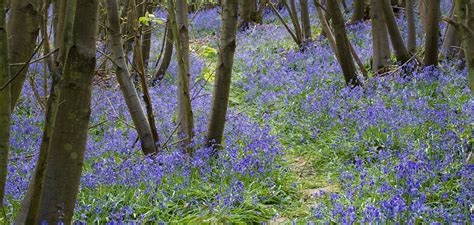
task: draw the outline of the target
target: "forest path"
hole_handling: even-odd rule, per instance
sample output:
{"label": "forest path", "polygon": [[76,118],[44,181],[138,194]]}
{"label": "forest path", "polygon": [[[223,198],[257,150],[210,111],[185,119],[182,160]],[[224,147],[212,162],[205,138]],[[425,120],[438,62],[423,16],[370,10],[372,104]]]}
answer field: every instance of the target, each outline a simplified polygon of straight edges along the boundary
{"label": "forest path", "polygon": [[[273,121],[269,124],[275,136],[277,136],[285,154],[283,166],[290,171],[297,189],[295,202],[295,206],[278,212],[281,214],[266,223],[271,224],[277,224],[288,223],[297,218],[299,219],[311,217],[312,208],[317,204],[318,200],[326,195],[339,192],[339,187],[335,184],[331,184],[328,180],[327,171],[320,165],[327,163],[321,161],[320,153],[310,145],[300,143],[298,140],[284,137],[287,131],[283,131],[277,124],[285,123],[287,121]],[[217,46],[212,46],[217,38],[216,33],[207,36],[191,40],[191,48],[197,57],[205,61],[206,66],[203,70],[201,76],[209,82],[208,87],[213,84],[213,76],[208,73],[214,69],[217,60],[218,54]],[[229,108],[237,111],[253,118],[263,125],[263,111],[254,110],[257,104],[254,100],[246,101],[239,100],[236,96],[245,95],[245,90],[242,90],[238,87],[233,86],[231,96]],[[238,45],[234,65],[234,71],[232,75],[232,82],[235,82],[246,79],[242,75],[242,71],[253,71],[255,68],[249,68],[238,56],[240,52],[248,50],[249,46],[242,47]],[[268,48],[278,48],[285,45],[286,52],[292,50],[294,45],[289,36],[282,40],[274,42],[270,41],[265,43],[261,49]],[[281,57],[282,53],[273,52],[266,56],[270,58],[277,57]],[[265,90],[260,94],[265,95],[267,90]],[[256,50],[258,52],[263,50]],[[267,52],[262,54],[269,54]]]}

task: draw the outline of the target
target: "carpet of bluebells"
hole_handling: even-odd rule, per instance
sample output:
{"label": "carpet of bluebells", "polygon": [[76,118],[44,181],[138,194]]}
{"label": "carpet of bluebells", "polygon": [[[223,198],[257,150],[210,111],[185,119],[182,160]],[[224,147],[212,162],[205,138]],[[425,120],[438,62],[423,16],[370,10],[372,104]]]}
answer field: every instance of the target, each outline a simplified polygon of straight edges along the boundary
{"label": "carpet of bluebells", "polygon": [[[209,157],[209,149],[202,148],[210,105],[218,35],[221,22],[218,8],[191,15],[192,81],[192,94],[196,128],[196,152],[192,160],[178,149],[179,142],[173,135],[176,125],[176,61],[172,62],[164,81],[150,89],[162,144],[169,146],[153,159],[144,159],[135,143],[137,137],[122,96],[114,79],[97,82],[94,90],[92,115],[85,164],[76,209],[75,220],[88,223],[139,222],[156,221],[180,223],[265,222],[319,223],[332,222],[344,224],[359,223],[454,223],[465,224],[474,222],[473,202],[474,196],[473,169],[464,164],[472,137],[474,103],[467,85],[466,72],[459,61],[442,61],[438,68],[420,68],[411,63],[386,76],[364,79],[364,87],[349,88],[345,86],[340,69],[326,40],[319,37],[320,28],[313,9],[311,9],[314,42],[299,52],[285,29],[271,12],[265,14],[264,23],[239,32],[230,103],[225,132],[225,146],[218,160]],[[8,218],[13,218],[27,187],[34,166],[41,137],[43,113],[33,96],[31,83],[26,85],[21,101],[13,116],[13,122],[7,196]],[[348,26],[349,37],[368,67],[371,54],[370,21]],[[162,30],[161,26],[153,43],[152,58],[158,57]],[[42,65],[33,65],[31,75],[40,87]],[[406,28],[402,14],[398,22],[405,35]],[[448,0],[442,3],[444,14],[449,7]],[[156,12],[157,17],[166,18],[163,12]],[[99,62],[106,59],[99,55]]]}

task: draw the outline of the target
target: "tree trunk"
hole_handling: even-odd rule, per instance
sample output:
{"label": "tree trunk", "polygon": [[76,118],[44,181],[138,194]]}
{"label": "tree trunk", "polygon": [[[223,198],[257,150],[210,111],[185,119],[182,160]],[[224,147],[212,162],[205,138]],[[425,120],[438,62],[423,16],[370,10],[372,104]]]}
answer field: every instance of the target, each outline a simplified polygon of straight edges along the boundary
{"label": "tree trunk", "polygon": [[[9,63],[14,64],[24,63],[30,58],[34,51],[39,30],[40,14],[40,5],[37,0],[15,0],[12,1],[9,13],[9,18],[7,22],[7,32],[9,36]],[[11,66],[10,71],[12,77],[17,76],[11,83],[11,107],[14,108],[20,96],[24,82],[26,79],[27,69],[21,70],[22,66]]]}
{"label": "tree trunk", "polygon": [[373,55],[372,70],[376,73],[385,67],[389,64],[390,53],[390,49],[388,37],[387,28],[384,16],[382,10],[381,10],[383,6],[383,2],[376,0],[371,0],[370,3],[372,11],[370,10],[371,15],[372,31],[373,45],[372,49]]}
{"label": "tree trunk", "polygon": [[414,53],[415,53],[416,49],[416,34],[415,15],[415,9],[414,0],[406,0],[406,4],[405,6],[406,12],[406,16],[408,29],[408,33],[407,48],[409,52]]}
{"label": "tree trunk", "polygon": [[[145,0],[135,0],[136,4],[133,8],[135,11],[133,21],[133,41],[135,45],[134,44],[133,51],[133,59],[132,57],[134,67],[132,68],[139,69],[137,68],[139,64],[144,64],[143,53],[142,55],[143,44],[142,40],[143,36],[143,32],[144,24],[143,24],[139,22],[139,18],[144,16],[145,12]],[[141,54],[138,57],[137,54]],[[139,70],[135,72],[139,73]]]}
{"label": "tree trunk", "polygon": [[220,37],[220,45],[219,54],[216,72],[216,77],[214,85],[214,90],[212,104],[212,108],[207,133],[207,140],[206,142],[209,147],[214,146],[218,146],[222,144],[224,130],[229,97],[233,64],[234,54],[236,46],[237,15],[238,7],[238,0],[224,0],[223,3],[222,18],[223,22]]}
{"label": "tree trunk", "polygon": [[96,59],[96,45],[98,18],[98,0],[79,0],[77,4],[73,35],[72,45],[67,46],[67,58],[59,86],[59,102],[53,134],[49,148],[50,152],[44,178],[44,187],[40,198],[39,221],[45,221],[52,225],[62,221],[66,224],[71,224],[79,186],[86,145],[88,128],[91,110],[92,83],[94,74]]}
{"label": "tree trunk", "polygon": [[301,15],[302,29],[304,40],[306,41],[310,40],[312,35],[311,32],[311,27],[309,15],[308,0],[300,0],[301,11]]}
{"label": "tree trunk", "polygon": [[192,110],[190,94],[190,76],[189,45],[188,22],[188,16],[186,0],[176,0],[176,8],[173,0],[168,0],[169,11],[171,19],[171,23],[177,56],[178,66],[178,108],[177,112],[178,134],[181,138],[186,140],[183,142],[183,148],[190,154],[192,154],[192,149],[190,145],[194,136],[193,114]]}
{"label": "tree trunk", "polygon": [[456,0],[455,5],[455,13],[457,21],[457,26],[459,30],[466,59],[468,70],[468,79],[470,91],[472,95],[474,92],[474,0]]}
{"label": "tree trunk", "polygon": [[364,20],[365,10],[365,0],[355,0],[353,1],[354,9],[353,15],[351,19],[351,23],[356,23],[360,22]]}
{"label": "tree trunk", "polygon": [[339,56],[337,52],[336,42],[334,38],[334,36],[331,30],[322,8],[321,6],[322,6],[319,0],[314,0],[314,5],[315,3],[317,13],[319,18],[324,35],[328,40],[331,47],[331,48],[335,54],[337,59],[339,60]]}
{"label": "tree trunk", "polygon": [[242,29],[247,29],[250,23],[257,22],[257,0],[241,0],[239,5],[241,22],[240,23],[239,27]]}
{"label": "tree trunk", "polygon": [[[142,44],[142,52],[143,64],[146,71],[148,71],[150,53],[151,49],[151,42],[153,29],[149,26],[142,34],[141,40]],[[145,2],[145,12],[153,13],[154,9],[152,2],[151,4],[148,0],[146,1]]]}
{"label": "tree trunk", "polygon": [[[164,77],[165,73],[168,68],[170,64],[173,53],[173,33],[172,31],[170,22],[168,22],[166,27],[165,38],[164,43],[165,41],[164,51],[163,55],[160,60],[159,68],[155,74],[154,80],[160,80]],[[168,21],[170,21],[169,17],[168,16]]]}
{"label": "tree trunk", "polygon": [[[47,55],[51,52],[49,39],[48,26],[48,10],[51,4],[51,1],[44,1],[41,7],[41,17],[40,28],[41,34],[43,41],[43,55]],[[45,59],[45,63],[50,72],[54,71],[54,60],[53,55],[51,55]],[[45,96],[46,98],[46,92],[44,92]],[[48,83],[44,84],[42,85],[48,85],[46,84]]]}
{"label": "tree trunk", "polygon": [[[448,22],[442,45],[442,53],[445,58],[450,58],[454,56],[454,54],[460,51],[455,47],[460,47],[461,41],[458,33],[455,26],[449,23]],[[454,15],[454,9],[455,7],[453,3],[449,18],[452,20],[455,20]]]}
{"label": "tree trunk", "polygon": [[392,44],[392,46],[395,52],[398,61],[403,63],[409,60],[410,59],[410,55],[405,45],[397,24],[396,21],[394,13],[392,9],[390,0],[380,0],[383,1],[383,12]]}
{"label": "tree trunk", "polygon": [[[11,106],[11,85],[7,85],[3,90],[0,90],[0,209],[2,209],[4,205],[3,204],[5,192],[7,172],[8,170],[8,160],[10,141],[10,124],[12,107]],[[0,85],[3,86],[2,84],[7,83],[10,79],[10,75],[8,57],[8,36],[6,30],[6,0],[0,0]]]}
{"label": "tree trunk", "polygon": [[426,34],[427,30],[426,31],[427,27],[428,16],[427,13],[428,13],[427,6],[428,2],[432,0],[419,0],[418,8],[421,22],[422,28],[423,35],[424,34]]}
{"label": "tree trunk", "polygon": [[288,5],[285,0],[285,4],[287,7],[287,11],[288,9],[295,31],[295,33],[300,41],[298,42],[302,43],[303,41],[303,36],[300,23],[298,17],[297,10],[295,2],[295,0],[289,0],[289,5]]}
{"label": "tree trunk", "polygon": [[343,15],[339,7],[339,4],[335,1],[329,0],[331,1],[327,1],[327,10],[330,16],[336,42],[336,46],[337,54],[335,54],[339,56],[339,61],[341,68],[343,72],[346,83],[355,86],[361,84],[357,77],[356,68],[351,54],[347,54],[351,52],[348,38],[346,32]]}
{"label": "tree trunk", "polygon": [[427,29],[425,45],[425,56],[423,60],[424,66],[430,66],[432,65],[437,66],[438,62],[438,46],[439,36],[440,4],[440,0],[431,0],[428,4],[428,14]]}
{"label": "tree trunk", "polygon": [[145,155],[156,153],[156,149],[150,125],[144,112],[138,95],[135,87],[133,83],[126,63],[126,59],[123,48],[122,38],[120,30],[120,18],[118,12],[118,4],[116,0],[106,0],[106,5],[109,28],[108,30],[110,35],[109,38],[112,55],[116,69],[116,76],[130,113],[141,141],[142,150]]}
{"label": "tree trunk", "polygon": [[71,47],[73,44],[73,34],[74,20],[76,12],[77,2],[73,0],[61,5],[60,11],[55,12],[63,17],[57,19],[62,23],[58,23],[56,28],[56,38],[62,38],[62,40],[54,40],[59,49],[55,62],[55,71],[51,72],[53,76],[50,94],[47,107],[42,140],[40,147],[38,160],[36,166],[35,171],[28,187],[28,191],[22,202],[21,208],[16,217],[15,224],[37,224],[39,221],[39,211],[41,198],[44,188],[45,179],[52,138],[55,127],[57,113],[60,104],[59,100],[60,94],[60,90],[59,85],[61,81],[65,62]]}

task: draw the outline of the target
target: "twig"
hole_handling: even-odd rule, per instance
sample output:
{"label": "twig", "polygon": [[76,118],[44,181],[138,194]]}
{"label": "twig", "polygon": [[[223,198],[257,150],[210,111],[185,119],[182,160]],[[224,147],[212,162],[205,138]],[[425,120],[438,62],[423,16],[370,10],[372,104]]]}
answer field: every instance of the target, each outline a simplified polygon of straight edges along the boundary
{"label": "twig", "polygon": [[19,63],[14,63],[8,65],[12,66],[21,66],[27,64],[33,64],[42,60],[57,52],[58,52],[59,49],[56,49],[51,52],[47,54],[42,56],[42,57],[36,59],[29,62]]}

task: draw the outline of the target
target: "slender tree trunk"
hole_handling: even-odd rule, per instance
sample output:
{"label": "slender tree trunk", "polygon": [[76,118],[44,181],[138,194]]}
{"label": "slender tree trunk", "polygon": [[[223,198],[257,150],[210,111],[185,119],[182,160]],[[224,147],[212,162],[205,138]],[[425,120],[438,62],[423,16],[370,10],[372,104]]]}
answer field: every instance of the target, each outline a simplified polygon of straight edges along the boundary
{"label": "slender tree trunk", "polygon": [[408,28],[408,34],[407,47],[409,52],[414,53],[416,50],[416,34],[415,15],[415,9],[414,0],[406,0],[406,4],[405,6],[406,12],[406,16]]}
{"label": "slender tree trunk", "polygon": [[239,5],[241,22],[240,23],[239,27],[242,29],[247,29],[250,23],[257,22],[257,0],[241,0]]}
{"label": "slender tree trunk", "polygon": [[[161,80],[164,76],[170,64],[173,53],[173,33],[171,28],[171,24],[168,22],[166,28],[164,52],[162,58],[157,60],[161,60],[160,65],[159,63],[159,68],[155,74],[155,80]],[[170,20],[168,16],[168,21],[171,21]]]}
{"label": "slender tree trunk", "polygon": [[351,19],[351,23],[356,23],[360,22],[364,20],[365,10],[365,0],[355,0],[353,1],[354,9],[353,15]]}
{"label": "slender tree trunk", "polygon": [[[40,5],[38,0],[13,0],[11,6],[7,23],[7,30],[9,37],[9,62],[12,64],[17,64],[26,62],[30,58],[34,51],[39,30],[40,14]],[[27,69],[21,70],[22,66],[12,66],[10,69],[11,77],[16,76],[16,77],[11,84],[11,107],[13,109],[19,99],[24,82],[26,78]]]}
{"label": "slender tree trunk", "polygon": [[[138,69],[138,65],[144,63],[143,54],[142,55],[143,44],[142,40],[143,34],[143,30],[145,26],[139,22],[139,18],[144,16],[145,12],[145,0],[135,0],[136,4],[132,9],[136,12],[134,13],[135,17],[133,20],[133,41],[135,45],[134,44],[133,51],[133,64],[135,69]],[[141,54],[138,57],[137,54]],[[135,72],[139,73],[139,70]]]}
{"label": "slender tree trunk", "polygon": [[217,146],[222,143],[229,97],[230,88],[234,55],[236,44],[237,15],[238,7],[238,0],[223,0],[222,20],[223,20],[219,47],[220,45],[219,56],[217,66],[216,77],[214,85],[214,89],[211,114],[209,120],[207,135],[207,141],[208,146]]}
{"label": "slender tree trunk", "polygon": [[[49,39],[48,26],[48,11],[50,4],[51,6],[51,1],[47,1],[49,0],[43,2],[41,12],[41,19],[40,28],[41,34],[43,41],[43,54],[46,55],[50,53],[51,52]],[[50,72],[54,71],[54,61],[53,54],[45,59],[45,63],[48,68]]]}
{"label": "slender tree trunk", "polygon": [[[7,85],[4,90],[0,90],[0,210],[3,208],[4,204],[3,205],[4,200],[7,174],[8,168],[8,160],[10,140],[10,135],[11,105],[11,85]],[[4,84],[10,80],[10,75],[8,57],[8,38],[6,30],[6,0],[0,0],[0,84]]]}
{"label": "slender tree trunk", "polygon": [[295,2],[295,0],[289,0],[289,5],[288,5],[285,0],[285,5],[287,6],[287,10],[289,11],[293,24],[295,31],[295,33],[300,41],[298,42],[302,43],[303,41],[303,35],[300,23],[298,17],[297,10]]}
{"label": "slender tree trunk", "polygon": [[351,52],[349,44],[350,44],[347,36],[343,16],[338,3],[335,1],[329,0],[331,1],[327,1],[327,10],[330,16],[336,42],[336,46],[337,54],[335,54],[339,56],[339,62],[344,75],[345,80],[347,84],[356,85],[361,84],[357,77],[356,68],[351,54],[347,54]]}
{"label": "slender tree trunk", "polygon": [[[442,45],[442,53],[445,58],[450,58],[454,56],[454,54],[460,51],[454,47],[460,47],[461,41],[455,26],[449,23],[448,22]],[[449,18],[452,20],[455,20],[454,15],[454,9],[455,7],[453,3]]]}
{"label": "slender tree trunk", "polygon": [[177,118],[178,128],[178,135],[185,140],[187,140],[183,142],[185,150],[192,155],[192,150],[190,147],[194,134],[193,114],[192,110],[190,94],[190,76],[189,45],[188,22],[187,4],[185,0],[176,0],[176,7],[173,0],[168,0],[169,11],[171,19],[172,28],[177,56],[178,66],[178,114]]}
{"label": "slender tree trunk", "polygon": [[79,0],[77,4],[72,43],[68,48],[67,58],[62,77],[58,87],[60,93],[59,102],[53,134],[49,148],[50,152],[44,178],[44,187],[40,198],[39,221],[46,221],[50,224],[57,224],[60,220],[67,224],[71,224],[73,214],[80,183],[80,179],[86,146],[88,128],[91,110],[92,84],[96,61],[96,43],[98,23],[98,0]]}
{"label": "slender tree trunk", "polygon": [[135,87],[133,83],[126,63],[126,59],[123,48],[122,38],[120,30],[120,18],[118,12],[119,9],[117,0],[106,0],[107,17],[109,26],[108,29],[110,36],[109,38],[112,55],[116,69],[116,75],[123,95],[141,141],[142,150],[145,155],[156,153],[156,149],[150,125],[144,112]]}
{"label": "slender tree trunk", "polygon": [[333,34],[328,23],[328,20],[327,20],[323,11],[321,7],[322,6],[319,0],[314,0],[314,3],[316,7],[317,12],[321,25],[324,34],[328,40],[331,47],[331,48],[335,54],[337,59],[339,60],[339,56],[337,51],[336,42]]}
{"label": "slender tree trunk", "polygon": [[456,0],[455,5],[456,9],[455,10],[456,19],[457,23],[457,27],[459,30],[466,59],[468,70],[468,80],[470,89],[472,95],[474,92],[474,0]]}
{"label": "slender tree trunk", "polygon": [[428,4],[428,14],[427,29],[425,47],[425,56],[423,60],[424,66],[430,66],[432,65],[437,66],[438,62],[438,52],[439,32],[440,0],[431,0]]}
{"label": "slender tree trunk", "polygon": [[390,53],[390,49],[388,37],[387,28],[384,16],[382,10],[381,10],[383,6],[383,2],[376,0],[370,0],[371,10],[370,9],[371,16],[373,45],[372,48],[373,56],[373,60],[372,67],[374,72],[378,72],[381,69],[385,67],[389,64]]}
{"label": "slender tree trunk", "polygon": [[[146,71],[148,70],[149,62],[149,58],[151,49],[152,29],[153,28],[149,27],[144,31],[143,31],[141,39],[142,45],[142,52],[143,64]],[[155,8],[151,5],[154,5],[147,0],[145,2],[145,12],[153,13],[153,12]]]}
{"label": "slender tree trunk", "polygon": [[301,16],[302,28],[303,36],[305,40],[306,41],[310,40],[312,35],[311,32],[311,26],[310,21],[308,4],[308,0],[300,0],[301,12]]}
{"label": "slender tree trunk", "polygon": [[382,9],[383,7],[383,12],[385,20],[386,21],[388,30],[392,44],[394,50],[398,61],[401,62],[405,62],[409,60],[410,59],[410,55],[405,45],[397,24],[396,21],[394,13],[392,9],[390,0],[380,0],[384,3]]}
{"label": "slender tree trunk", "polygon": [[[276,7],[271,3],[270,4],[271,8],[277,16],[289,33],[290,35],[298,46],[302,45],[301,44],[301,38],[297,36],[298,35],[294,32],[293,31],[285,21],[281,15]],[[291,16],[291,11],[290,14]],[[293,22],[293,19],[292,20]]]}
{"label": "slender tree trunk", "polygon": [[125,44],[124,42],[125,55],[128,56],[129,54],[133,49],[134,39],[135,34],[136,36],[136,27],[135,27],[137,15],[136,6],[136,0],[126,0],[128,3],[126,9],[124,13],[126,16],[120,18],[126,18],[126,22],[122,33],[125,35]]}

